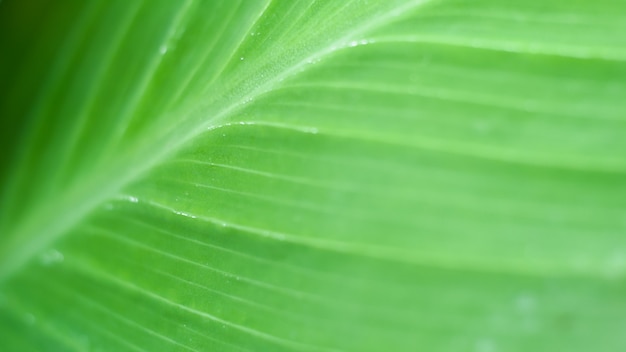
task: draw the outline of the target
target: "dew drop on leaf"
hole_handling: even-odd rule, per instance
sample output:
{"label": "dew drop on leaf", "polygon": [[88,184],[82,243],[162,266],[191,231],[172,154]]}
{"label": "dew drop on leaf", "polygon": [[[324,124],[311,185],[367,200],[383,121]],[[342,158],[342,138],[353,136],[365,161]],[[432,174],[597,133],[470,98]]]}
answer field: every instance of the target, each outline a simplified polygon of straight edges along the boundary
{"label": "dew drop on leaf", "polygon": [[26,313],[24,317],[25,320],[27,324],[28,325],[32,326],[33,325],[36,323],[36,317],[32,314],[30,313]]}
{"label": "dew drop on leaf", "polygon": [[534,297],[527,293],[521,293],[516,299],[516,306],[520,312],[528,312],[532,310],[533,310],[536,305],[536,303]]}
{"label": "dew drop on leaf", "polygon": [[495,352],[496,350],[496,346],[494,342],[490,339],[484,338],[485,339],[481,339],[476,342],[475,351],[478,352]]}
{"label": "dew drop on leaf", "polygon": [[51,249],[42,253],[40,257],[40,262],[45,266],[50,266],[64,261],[64,256],[62,253],[55,249]]}

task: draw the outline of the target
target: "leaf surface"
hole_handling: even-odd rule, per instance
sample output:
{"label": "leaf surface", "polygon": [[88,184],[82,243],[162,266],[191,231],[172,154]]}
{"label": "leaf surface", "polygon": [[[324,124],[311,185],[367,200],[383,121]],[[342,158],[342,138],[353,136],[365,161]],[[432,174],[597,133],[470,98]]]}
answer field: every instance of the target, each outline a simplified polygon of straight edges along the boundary
{"label": "leaf surface", "polygon": [[16,0],[0,3],[1,77],[6,90],[0,98],[7,152],[3,162],[0,228],[0,343],[4,350],[379,351],[622,351],[626,346],[626,280],[626,102],[626,4],[622,1],[559,1],[366,0],[360,1],[163,1],[51,2],[34,7]]}

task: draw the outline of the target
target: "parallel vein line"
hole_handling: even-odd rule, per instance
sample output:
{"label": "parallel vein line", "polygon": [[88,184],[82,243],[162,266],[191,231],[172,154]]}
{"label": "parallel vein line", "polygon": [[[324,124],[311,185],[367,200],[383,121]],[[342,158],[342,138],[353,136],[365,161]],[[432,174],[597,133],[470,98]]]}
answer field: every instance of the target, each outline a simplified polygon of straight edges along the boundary
{"label": "parallel vein line", "polygon": [[195,315],[209,319],[221,324],[225,325],[265,340],[285,346],[296,348],[302,348],[307,350],[322,351],[336,351],[336,350],[300,343],[288,340],[259,331],[248,327],[230,322],[208,313],[194,309],[170,300],[150,291],[148,291],[130,282],[122,280],[116,276],[100,270],[92,270],[86,262],[85,265],[80,265],[72,266],[73,270],[80,272],[88,276],[102,279],[117,285],[122,288],[132,291],[150,298],[154,300]]}

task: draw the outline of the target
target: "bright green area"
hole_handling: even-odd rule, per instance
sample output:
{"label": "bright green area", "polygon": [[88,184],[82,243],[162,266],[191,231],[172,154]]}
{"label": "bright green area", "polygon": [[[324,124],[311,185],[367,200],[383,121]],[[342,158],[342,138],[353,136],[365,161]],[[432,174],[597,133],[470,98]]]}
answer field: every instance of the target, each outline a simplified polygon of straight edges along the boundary
{"label": "bright green area", "polygon": [[621,0],[572,1],[540,0],[170,1],[4,1],[0,3],[0,106],[2,147],[0,209],[0,351],[565,351],[626,351],[626,4]]}

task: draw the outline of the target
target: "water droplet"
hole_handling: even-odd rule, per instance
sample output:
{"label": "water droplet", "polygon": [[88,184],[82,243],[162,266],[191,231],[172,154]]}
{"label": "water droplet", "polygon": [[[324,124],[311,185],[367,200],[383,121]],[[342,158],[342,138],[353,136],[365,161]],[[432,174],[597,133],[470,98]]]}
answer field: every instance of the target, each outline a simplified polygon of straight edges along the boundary
{"label": "water droplet", "polygon": [[244,57],[240,57],[240,60],[243,61],[244,59]]}
{"label": "water droplet", "polygon": [[91,350],[91,341],[89,337],[90,336],[84,335],[81,336],[77,338],[79,339],[77,339],[80,344],[82,344],[82,350],[87,350],[87,351]]}
{"label": "water droplet", "polygon": [[519,294],[515,301],[515,304],[519,311],[526,312],[527,312],[535,308],[536,304],[535,299],[530,295],[526,293]]}
{"label": "water droplet", "polygon": [[64,260],[64,256],[62,253],[55,249],[51,249],[49,250],[44,252],[40,257],[40,261],[44,266],[48,266],[63,262]]}
{"label": "water droplet", "polygon": [[159,49],[160,54],[163,55],[168,52],[168,47],[165,45],[161,45]]}
{"label": "water droplet", "polygon": [[307,133],[313,134],[317,134],[319,132],[318,128],[314,127],[306,127],[302,129],[304,130],[303,131]]}
{"label": "water droplet", "polygon": [[198,218],[194,215],[192,215],[188,213],[180,211],[174,211],[175,214],[190,218],[194,219]]}
{"label": "water droplet", "polygon": [[27,324],[32,326],[33,325],[36,323],[36,317],[32,314],[30,313],[26,313],[24,317]]}
{"label": "water droplet", "polygon": [[359,44],[358,41],[352,41],[349,43],[350,47],[354,47],[358,45]]}
{"label": "water droplet", "polygon": [[492,340],[488,339],[481,339],[476,342],[475,350],[478,352],[495,352],[496,350],[496,346],[494,342]]}
{"label": "water droplet", "polygon": [[473,124],[473,128],[478,132],[482,134],[487,133],[491,130],[491,128],[490,124],[484,121],[477,121]]}
{"label": "water droplet", "polygon": [[133,196],[129,196],[128,199],[131,203],[138,203],[138,198],[137,198]]}
{"label": "water droplet", "polygon": [[614,252],[609,258],[606,267],[607,275],[614,277],[618,277],[622,276],[626,274],[626,253],[619,251]]}

